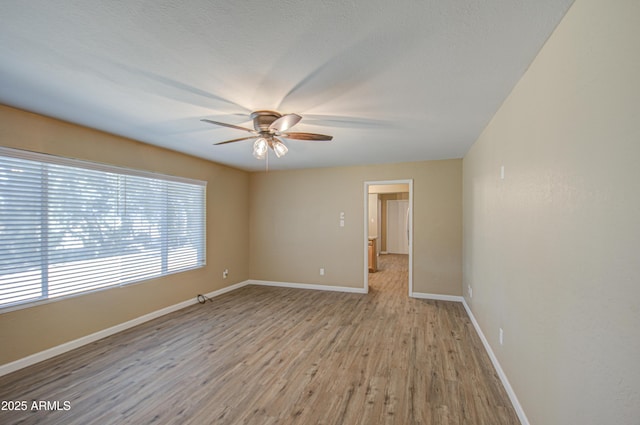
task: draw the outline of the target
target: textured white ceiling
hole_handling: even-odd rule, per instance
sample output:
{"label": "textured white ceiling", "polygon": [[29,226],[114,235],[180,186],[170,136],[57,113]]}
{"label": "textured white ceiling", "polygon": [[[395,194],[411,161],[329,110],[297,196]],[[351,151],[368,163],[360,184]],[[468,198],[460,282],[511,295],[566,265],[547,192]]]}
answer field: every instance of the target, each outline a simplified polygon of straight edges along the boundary
{"label": "textured white ceiling", "polygon": [[333,142],[286,141],[290,153],[281,159],[271,158],[269,169],[285,169],[453,158],[462,158],[514,86],[569,7],[573,0],[287,0],[183,1],[135,0],[119,1],[89,0],[3,0],[0,4],[0,103],[14,106],[248,170],[264,170],[264,163],[251,156],[251,141],[218,146],[212,143],[248,135],[243,132],[199,122],[202,117],[248,126],[248,114],[255,109],[272,109],[304,116],[294,130],[334,135]]}

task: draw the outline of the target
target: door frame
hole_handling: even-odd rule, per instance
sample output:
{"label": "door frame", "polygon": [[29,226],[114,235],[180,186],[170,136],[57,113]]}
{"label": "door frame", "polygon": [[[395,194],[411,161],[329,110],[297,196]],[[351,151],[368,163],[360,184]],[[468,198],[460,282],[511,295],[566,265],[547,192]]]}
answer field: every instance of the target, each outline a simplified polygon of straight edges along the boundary
{"label": "door frame", "polygon": [[409,217],[408,222],[409,230],[408,263],[408,296],[411,297],[413,293],[413,179],[404,179],[400,180],[364,181],[364,235],[363,248],[364,270],[364,289],[367,294],[369,290],[368,272],[368,250],[369,198],[369,186],[376,185],[408,184],[409,190]]}

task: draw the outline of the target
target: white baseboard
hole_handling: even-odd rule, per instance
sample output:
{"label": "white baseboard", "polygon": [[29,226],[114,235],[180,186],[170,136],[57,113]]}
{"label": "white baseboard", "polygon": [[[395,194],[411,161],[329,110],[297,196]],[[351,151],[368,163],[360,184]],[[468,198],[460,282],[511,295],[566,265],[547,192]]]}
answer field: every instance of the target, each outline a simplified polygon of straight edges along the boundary
{"label": "white baseboard", "polygon": [[[182,302],[147,314],[131,320],[77,339],[28,356],[0,366],[0,377],[7,374],[48,359],[109,336],[154,319],[197,303],[197,300],[194,295],[193,299]],[[237,289],[247,285],[249,281],[245,281],[205,294],[209,299]]]}
{"label": "white baseboard", "polygon": [[444,301],[463,302],[464,298],[461,296],[446,295],[415,292],[411,292],[410,297],[414,298],[423,299],[439,300]]}
{"label": "white baseboard", "polygon": [[301,289],[307,289],[325,291],[332,291],[354,293],[359,293],[364,294],[368,292],[363,288],[359,288],[336,286],[322,285],[314,284],[310,284],[287,282],[268,281],[258,280],[249,280],[248,284],[254,285],[269,286],[290,288]]}
{"label": "white baseboard", "polygon": [[525,413],[499,362],[475,318],[464,297],[462,297],[462,303],[479,336],[504,387],[517,414],[522,425],[530,425]]}

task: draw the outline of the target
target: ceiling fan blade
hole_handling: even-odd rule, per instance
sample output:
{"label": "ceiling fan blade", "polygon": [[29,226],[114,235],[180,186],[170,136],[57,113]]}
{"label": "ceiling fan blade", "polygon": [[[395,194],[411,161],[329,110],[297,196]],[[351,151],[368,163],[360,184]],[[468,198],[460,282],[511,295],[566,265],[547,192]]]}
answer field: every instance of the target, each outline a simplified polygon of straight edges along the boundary
{"label": "ceiling fan blade", "polygon": [[313,133],[295,132],[290,133],[284,133],[279,136],[289,139],[303,140],[312,141],[329,141],[333,139],[333,136],[326,135]]}
{"label": "ceiling fan blade", "polygon": [[248,136],[250,137],[239,138],[216,143],[213,144],[215,145],[219,145],[231,143],[246,140],[253,139],[258,137],[260,136]]}
{"label": "ceiling fan blade", "polygon": [[201,119],[202,122],[205,122],[217,125],[236,129],[246,131],[251,133],[258,134],[258,132],[254,130],[239,126],[231,124],[225,123],[220,122],[207,119]]}
{"label": "ceiling fan blade", "polygon": [[290,128],[296,124],[300,121],[302,117],[296,114],[286,114],[275,120],[269,127],[270,130],[274,130],[278,132],[285,131]]}

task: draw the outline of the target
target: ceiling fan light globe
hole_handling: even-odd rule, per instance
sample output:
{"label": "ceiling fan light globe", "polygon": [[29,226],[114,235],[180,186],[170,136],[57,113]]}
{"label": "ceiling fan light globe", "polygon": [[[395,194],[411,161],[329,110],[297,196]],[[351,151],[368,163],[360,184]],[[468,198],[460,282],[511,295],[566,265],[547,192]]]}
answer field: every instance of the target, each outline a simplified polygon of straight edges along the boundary
{"label": "ceiling fan light globe", "polygon": [[259,138],[254,142],[253,151],[253,156],[258,159],[264,159],[266,155],[268,147],[267,139],[263,138]]}
{"label": "ceiling fan light globe", "polygon": [[272,146],[275,153],[278,158],[282,157],[283,156],[288,152],[288,148],[281,141],[277,140],[275,140]]}

